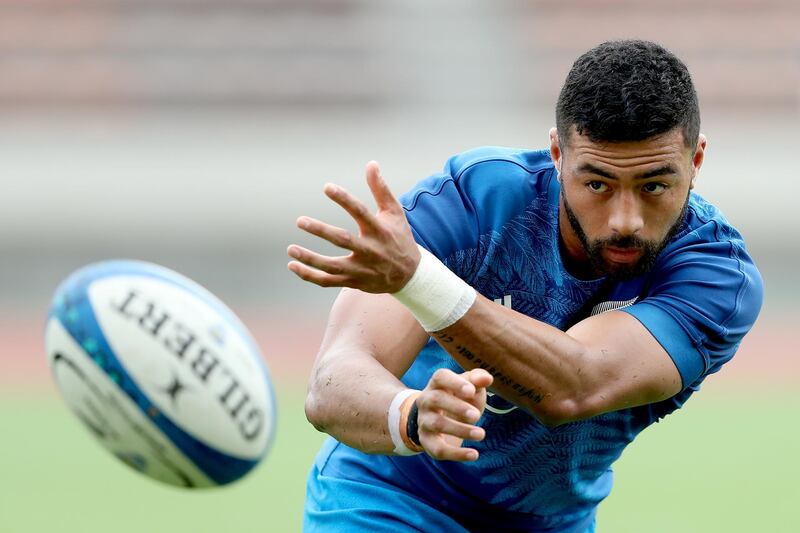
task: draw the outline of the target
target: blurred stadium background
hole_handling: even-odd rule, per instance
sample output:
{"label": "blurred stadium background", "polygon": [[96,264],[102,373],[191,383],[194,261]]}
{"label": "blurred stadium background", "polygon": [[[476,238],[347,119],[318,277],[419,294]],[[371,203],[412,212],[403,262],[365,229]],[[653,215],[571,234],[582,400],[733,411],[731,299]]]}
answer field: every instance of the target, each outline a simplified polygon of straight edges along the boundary
{"label": "blurred stadium background", "polygon": [[[321,187],[333,180],[368,198],[362,175],[364,162],[376,158],[397,193],[440,168],[450,154],[485,143],[544,148],[558,88],[577,54],[610,38],[638,37],[661,41],[686,60],[698,85],[709,149],[697,191],[714,201],[743,232],[765,278],[768,293],[762,317],[736,357],[684,410],[644,433],[617,464],[617,487],[600,512],[599,532],[800,532],[798,514],[800,367],[797,362],[798,226],[796,159],[800,136],[800,4],[795,0],[596,0],[462,1],[451,0],[0,0],[0,423],[0,532],[299,531],[304,478],[321,438],[305,421],[302,410],[304,386],[335,292],[304,285],[285,270],[285,246],[306,240],[293,227],[297,215],[308,214],[347,224],[346,218],[322,199]],[[264,465],[237,486],[200,494],[172,490],[136,476],[103,452],[60,402],[43,358],[42,329],[52,291],[65,275],[88,262],[118,256],[159,262],[201,282],[233,307],[256,334],[277,383],[280,405],[278,438]]]}

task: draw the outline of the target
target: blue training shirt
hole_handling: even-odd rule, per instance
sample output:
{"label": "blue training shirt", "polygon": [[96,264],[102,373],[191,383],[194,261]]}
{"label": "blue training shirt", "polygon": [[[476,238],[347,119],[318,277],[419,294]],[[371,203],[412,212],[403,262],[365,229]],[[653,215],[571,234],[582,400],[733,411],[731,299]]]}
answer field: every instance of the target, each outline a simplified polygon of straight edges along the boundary
{"label": "blue training shirt", "polygon": [[[471,526],[488,530],[532,529],[555,532],[583,531],[594,515],[596,505],[609,494],[612,484],[611,465],[641,430],[682,406],[708,374],[718,371],[732,356],[757,317],[763,297],[763,284],[740,236],[717,209],[692,192],[684,226],[660,254],[652,271],[635,279],[608,284],[603,280],[578,280],[568,273],[561,259],[558,228],[559,183],[549,152],[490,147],[469,151],[449,159],[443,173],[429,177],[400,198],[416,240],[484,296],[563,330],[592,314],[619,308],[637,318],[666,349],[680,373],[684,389],[672,398],[649,405],[620,410],[548,429],[529,413],[493,394],[479,423],[486,431],[486,440],[469,444],[481,453],[478,461],[465,463],[437,461],[424,454],[408,457],[368,455],[340,444],[325,459],[329,474],[380,479],[412,493]],[[402,380],[408,387],[422,389],[437,368],[464,371],[436,342],[430,339]]]}

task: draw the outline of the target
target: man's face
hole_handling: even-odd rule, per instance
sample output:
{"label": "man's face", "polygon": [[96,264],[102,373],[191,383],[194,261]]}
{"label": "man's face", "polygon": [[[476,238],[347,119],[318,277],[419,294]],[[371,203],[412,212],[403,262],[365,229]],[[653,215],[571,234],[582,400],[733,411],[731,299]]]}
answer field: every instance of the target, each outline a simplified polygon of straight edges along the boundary
{"label": "man's face", "polygon": [[569,144],[563,149],[559,146],[556,131],[551,129],[551,153],[560,175],[562,193],[559,216],[560,233],[569,259],[580,264],[588,264],[591,275],[604,275],[616,279],[629,279],[651,270],[657,256],[669,240],[681,227],[694,178],[702,163],[706,140],[701,134],[696,151],[686,147],[680,129],[675,129],[660,136],[642,141],[614,143],[596,143],[574,131],[569,136]]}

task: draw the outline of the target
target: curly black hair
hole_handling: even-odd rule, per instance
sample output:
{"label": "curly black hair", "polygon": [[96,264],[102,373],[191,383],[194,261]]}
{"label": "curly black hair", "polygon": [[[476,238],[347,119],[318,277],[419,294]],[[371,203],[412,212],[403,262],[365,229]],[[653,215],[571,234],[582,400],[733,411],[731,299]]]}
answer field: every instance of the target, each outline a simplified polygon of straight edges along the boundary
{"label": "curly black hair", "polygon": [[567,147],[571,128],[595,142],[641,141],[667,132],[677,127],[681,128],[685,145],[689,148],[695,148],[699,136],[700,118],[697,95],[687,66],[672,53],[656,43],[640,40],[607,41],[585,53],[576,60],[561,90],[556,107],[556,123],[561,145]]}

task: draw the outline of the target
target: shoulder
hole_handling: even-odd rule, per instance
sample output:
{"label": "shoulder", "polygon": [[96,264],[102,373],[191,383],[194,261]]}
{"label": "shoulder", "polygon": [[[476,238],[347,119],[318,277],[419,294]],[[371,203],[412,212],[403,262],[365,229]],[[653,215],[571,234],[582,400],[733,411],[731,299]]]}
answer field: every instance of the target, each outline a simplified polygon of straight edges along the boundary
{"label": "shoulder", "polygon": [[[695,261],[702,258],[702,262],[711,265],[718,262],[737,264],[737,270],[742,272],[741,283],[762,283],[757,269],[747,250],[742,235],[725,217],[719,209],[697,194],[692,193],[688,203],[684,226],[665,248],[659,258],[659,265],[667,269]],[[751,279],[746,276],[748,269],[756,276]]]}
{"label": "shoulder", "polygon": [[703,375],[717,371],[735,352],[738,344],[754,323],[760,311],[763,300],[763,282],[757,267],[747,250],[742,236],[727,220],[718,209],[697,195],[691,194],[684,227],[670,242],[660,255],[647,281],[648,288],[643,299],[627,310],[647,326],[675,360],[687,386]]}
{"label": "shoulder", "polygon": [[[688,205],[685,233],[669,244],[662,255],[664,264],[668,271],[676,271],[675,277],[683,279],[706,281],[703,291],[713,303],[715,319],[719,322],[723,334],[729,334],[746,324],[748,328],[754,322],[763,302],[763,281],[760,273],[746,246],[741,234],[716,207],[698,195],[692,194]],[[691,301],[693,296],[686,294],[687,301]]]}
{"label": "shoulder", "polygon": [[549,152],[499,147],[481,147],[461,153],[449,158],[442,171],[423,180],[400,198],[407,219],[418,242],[443,260],[456,252],[477,249],[481,236],[497,231],[532,205],[536,199],[542,200],[535,205],[550,206],[548,199],[555,198],[558,184]]}
{"label": "shoulder", "polygon": [[494,201],[516,203],[539,193],[547,191],[555,174],[555,170],[548,151],[491,146],[486,146],[469,150],[451,157],[447,161],[442,172],[421,181],[400,199],[407,211],[415,210],[420,202],[425,202],[440,196],[457,196],[469,203],[480,205],[487,201]]}
{"label": "shoulder", "polygon": [[691,193],[687,207],[686,228],[691,238],[714,241],[744,244],[742,236],[732,225],[718,208],[696,193]]}
{"label": "shoulder", "polygon": [[502,170],[508,170],[518,167],[520,171],[531,174],[543,170],[553,169],[553,164],[548,150],[529,150],[517,148],[492,146],[485,146],[472,149],[456,155],[450,158],[447,164],[451,175],[457,179],[476,167],[483,171]]}

